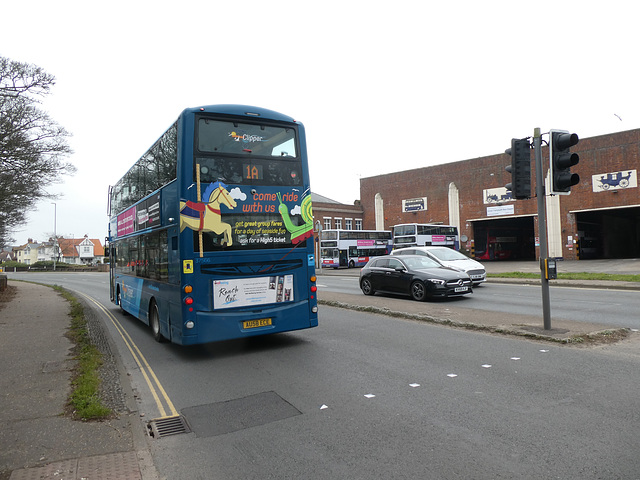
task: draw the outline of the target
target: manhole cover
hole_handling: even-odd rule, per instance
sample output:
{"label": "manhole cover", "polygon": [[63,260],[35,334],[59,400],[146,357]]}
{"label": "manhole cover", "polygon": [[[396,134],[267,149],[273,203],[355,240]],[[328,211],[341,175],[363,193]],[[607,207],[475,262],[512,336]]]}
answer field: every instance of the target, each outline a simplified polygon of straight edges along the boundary
{"label": "manhole cover", "polygon": [[257,394],[237,399],[183,409],[182,413],[188,421],[191,428],[197,437],[211,437],[266,424],[302,414],[299,410],[272,391]]}

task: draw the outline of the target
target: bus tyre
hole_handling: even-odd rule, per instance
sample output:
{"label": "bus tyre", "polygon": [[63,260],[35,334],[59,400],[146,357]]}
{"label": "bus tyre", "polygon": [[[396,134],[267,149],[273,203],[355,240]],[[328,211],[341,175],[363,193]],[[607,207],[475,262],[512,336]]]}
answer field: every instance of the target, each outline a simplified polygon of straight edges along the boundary
{"label": "bus tyre", "polygon": [[128,315],[128,312],[125,311],[122,305],[122,300],[120,288],[118,288],[117,293],[117,301],[120,311],[120,313],[124,315]]}
{"label": "bus tyre", "polygon": [[426,288],[424,283],[420,281],[414,281],[411,285],[411,295],[414,300],[419,301],[424,301],[426,298]]}
{"label": "bus tyre", "polygon": [[354,268],[355,266],[355,262],[352,260],[350,260],[348,267],[350,268]]}
{"label": "bus tyre", "polygon": [[368,278],[364,278],[361,282],[361,288],[362,292],[366,295],[373,295],[375,294],[375,290],[374,290],[371,282]]}
{"label": "bus tyre", "polygon": [[159,311],[156,302],[152,301],[150,306],[149,313],[149,324],[152,330],[153,338],[158,342],[163,342],[165,339],[163,335],[161,334],[160,329]]}

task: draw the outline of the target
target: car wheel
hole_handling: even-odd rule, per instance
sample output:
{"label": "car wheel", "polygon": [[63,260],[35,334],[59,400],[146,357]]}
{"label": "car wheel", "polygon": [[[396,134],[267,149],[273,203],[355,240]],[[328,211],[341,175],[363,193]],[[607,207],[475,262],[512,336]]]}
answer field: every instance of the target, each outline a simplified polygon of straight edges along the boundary
{"label": "car wheel", "polygon": [[364,278],[361,282],[361,288],[362,292],[366,295],[374,295],[375,291],[370,280],[366,278]]}
{"label": "car wheel", "polygon": [[149,311],[149,324],[151,328],[154,339],[158,342],[162,342],[165,340],[163,335],[161,334],[160,329],[159,312],[156,301],[152,301]]}
{"label": "car wheel", "polygon": [[420,281],[414,281],[411,285],[411,295],[414,300],[419,301],[424,301],[426,298],[426,288],[424,283]]}

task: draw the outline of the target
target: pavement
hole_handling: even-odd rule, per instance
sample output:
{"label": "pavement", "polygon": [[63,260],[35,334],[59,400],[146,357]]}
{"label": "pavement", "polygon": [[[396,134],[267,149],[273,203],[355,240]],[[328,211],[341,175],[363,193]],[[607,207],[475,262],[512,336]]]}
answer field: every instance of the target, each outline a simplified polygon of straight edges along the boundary
{"label": "pavement", "polygon": [[[36,284],[9,280],[8,285],[13,294],[8,302],[0,302],[0,362],[2,369],[0,380],[1,403],[0,408],[0,480],[29,480],[52,479],[64,480],[87,479],[149,480],[157,478],[136,409],[135,400],[126,375],[118,364],[119,359],[110,356],[108,339],[106,346],[107,365],[111,359],[117,375],[125,378],[122,382],[114,381],[109,384],[121,384],[120,395],[123,399],[116,418],[101,422],[85,422],[71,419],[65,412],[74,362],[71,351],[73,344],[64,336],[70,324],[70,304],[53,288]],[[99,322],[93,322],[88,326],[93,330],[100,329]],[[0,294],[0,299],[6,299],[6,291]],[[91,332],[92,338],[101,332]]]}
{"label": "pavement", "polygon": [[[0,437],[0,480],[70,480],[85,479],[132,480],[154,480],[160,478],[154,467],[149,449],[149,439],[142,425],[128,378],[117,355],[111,355],[111,339],[102,331],[101,322],[89,307],[84,312],[90,316],[89,329],[105,355],[106,368],[113,371],[102,381],[122,399],[115,418],[101,422],[85,422],[71,419],[65,412],[74,360],[71,353],[72,345],[65,335],[70,323],[68,302],[53,289],[47,286],[10,280],[8,286],[12,296],[0,292],[0,363],[3,367],[0,379],[0,423],[3,427]],[[422,303],[388,296],[365,296],[321,291],[319,297],[322,304],[345,308],[356,309],[445,325],[511,335],[522,335],[544,341],[568,342],[612,329],[604,325],[553,320],[552,330],[543,330],[541,316],[513,316],[458,307],[456,301]],[[595,261],[560,262],[559,271],[603,271],[609,273],[640,274],[640,259]],[[539,272],[538,262],[492,262],[484,264],[490,274],[509,271]],[[569,285],[596,288],[626,288],[640,290],[640,282],[616,282],[574,281]],[[359,275],[359,269],[331,270],[323,269],[318,275]],[[537,280],[507,280],[524,283]]]}

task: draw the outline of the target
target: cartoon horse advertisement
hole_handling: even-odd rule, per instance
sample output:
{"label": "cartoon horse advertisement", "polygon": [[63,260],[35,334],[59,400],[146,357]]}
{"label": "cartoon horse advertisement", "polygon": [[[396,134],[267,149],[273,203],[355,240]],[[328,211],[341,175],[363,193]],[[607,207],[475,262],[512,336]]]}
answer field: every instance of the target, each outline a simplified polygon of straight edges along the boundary
{"label": "cartoon horse advertisement", "polygon": [[224,183],[217,181],[214,183],[210,183],[202,194],[201,202],[183,201],[180,202],[180,229],[181,233],[185,228],[200,232],[212,232],[218,235],[223,235],[223,244],[229,246],[233,244],[231,232],[232,227],[228,223],[222,222],[220,206],[224,205],[230,209],[232,209],[237,206],[236,202],[231,196]]}

